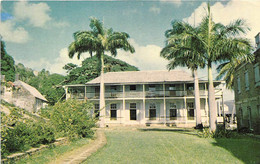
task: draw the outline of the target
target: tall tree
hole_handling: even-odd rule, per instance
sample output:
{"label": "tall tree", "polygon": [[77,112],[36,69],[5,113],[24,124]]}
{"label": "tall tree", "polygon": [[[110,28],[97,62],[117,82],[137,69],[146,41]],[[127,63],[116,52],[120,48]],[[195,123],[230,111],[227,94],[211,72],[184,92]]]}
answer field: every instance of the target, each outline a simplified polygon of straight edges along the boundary
{"label": "tall tree", "polygon": [[101,71],[100,94],[100,114],[101,118],[100,122],[100,126],[103,127],[105,126],[104,122],[105,110],[105,100],[104,95],[105,91],[104,84],[104,56],[105,52],[110,52],[112,56],[116,56],[117,54],[117,49],[122,49],[125,51],[129,51],[133,54],[135,52],[134,47],[129,43],[128,38],[129,40],[129,36],[127,33],[123,32],[114,32],[112,28],[108,29],[106,29],[101,21],[95,18],[91,18],[90,21],[90,26],[91,30],[89,31],[81,31],[74,33],[74,40],[69,46],[69,57],[72,58],[76,53],[78,58],[80,58],[81,54],[84,52],[89,52],[92,57],[93,52],[100,59]]}
{"label": "tall tree", "polygon": [[173,21],[172,24],[172,29],[166,31],[165,35],[167,39],[166,44],[166,46],[162,49],[161,54],[161,56],[169,60],[168,69],[173,69],[178,66],[186,66],[190,69],[192,70],[192,74],[194,79],[194,90],[195,98],[196,118],[196,127],[197,127],[202,124],[201,118],[200,107],[199,85],[198,80],[197,70],[200,66],[202,69],[205,65],[202,52],[201,49],[200,41],[196,41],[196,35],[197,37],[199,31],[198,28],[192,27],[190,24],[179,21]]}
{"label": "tall tree", "polygon": [[217,126],[216,107],[215,96],[215,92],[213,83],[212,68],[212,64],[215,63],[227,61],[231,61],[234,58],[239,58],[246,55],[250,54],[252,48],[248,39],[240,37],[240,34],[245,34],[249,29],[247,26],[245,21],[241,19],[237,19],[226,26],[220,23],[215,23],[212,19],[211,11],[210,8],[210,4],[208,4],[208,10],[207,15],[203,19],[199,26],[200,30],[196,38],[201,41],[202,46],[204,50],[204,59],[207,65],[208,73],[208,80],[209,84],[208,91],[209,104],[210,120],[209,122],[211,131],[215,131]]}
{"label": "tall tree", "polygon": [[[82,62],[81,66],[78,66],[71,63],[66,64],[63,68],[68,72],[65,83],[68,84],[84,84],[89,81],[100,76],[100,67],[97,65],[100,63],[98,57],[97,59],[97,55],[92,57],[87,58]],[[104,56],[104,72],[110,72],[129,71],[139,71],[139,69],[138,68],[118,59],[105,55]]]}
{"label": "tall tree", "polygon": [[236,70],[240,65],[241,64],[245,62],[252,62],[254,60],[254,56],[253,53],[242,57],[243,58],[232,58],[232,59],[225,62],[221,64],[217,67],[218,75],[216,78],[218,80],[222,79],[225,80],[226,84],[226,88],[232,90],[234,85],[234,75]]}
{"label": "tall tree", "polygon": [[5,80],[8,81],[14,81],[15,79],[15,69],[14,64],[15,62],[13,58],[11,57],[13,56],[8,55],[8,54],[5,48],[5,44],[2,40],[1,42],[1,75],[5,75]]}

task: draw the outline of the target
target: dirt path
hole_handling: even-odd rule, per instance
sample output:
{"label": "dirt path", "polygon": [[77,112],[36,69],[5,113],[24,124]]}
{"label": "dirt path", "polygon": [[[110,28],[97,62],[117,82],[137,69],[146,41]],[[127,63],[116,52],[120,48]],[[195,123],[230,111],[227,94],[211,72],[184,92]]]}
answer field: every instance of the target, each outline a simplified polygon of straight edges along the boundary
{"label": "dirt path", "polygon": [[101,148],[107,143],[105,135],[103,130],[102,129],[98,129],[96,132],[96,138],[95,140],[91,140],[90,143],[82,147],[70,152],[68,152],[64,154],[54,161],[49,164],[78,164],[86,160],[91,154],[95,152],[99,149]]}

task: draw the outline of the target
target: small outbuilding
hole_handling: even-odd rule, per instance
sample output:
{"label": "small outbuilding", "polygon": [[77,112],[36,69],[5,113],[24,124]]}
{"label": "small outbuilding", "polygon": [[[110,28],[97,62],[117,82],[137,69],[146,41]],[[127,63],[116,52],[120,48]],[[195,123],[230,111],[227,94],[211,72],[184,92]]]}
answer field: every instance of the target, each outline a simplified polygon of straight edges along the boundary
{"label": "small outbuilding", "polygon": [[35,88],[24,82],[19,80],[16,80],[16,81],[8,85],[2,86],[1,89],[1,98],[6,101],[18,107],[23,108],[30,112],[38,112],[41,108],[45,108],[47,106],[47,102],[48,102],[44,96]]}

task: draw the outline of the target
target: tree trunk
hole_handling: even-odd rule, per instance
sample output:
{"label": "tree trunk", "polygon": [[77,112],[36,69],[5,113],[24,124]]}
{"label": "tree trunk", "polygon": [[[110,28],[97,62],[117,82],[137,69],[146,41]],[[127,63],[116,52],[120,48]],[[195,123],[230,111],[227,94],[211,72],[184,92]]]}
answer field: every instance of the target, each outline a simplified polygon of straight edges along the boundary
{"label": "tree trunk", "polygon": [[212,69],[211,62],[208,62],[208,79],[209,85],[208,89],[209,109],[209,118],[210,130],[214,132],[216,130],[217,126],[217,121],[216,106],[215,95],[215,91],[213,83]]}
{"label": "tree trunk", "polygon": [[197,70],[192,70],[192,74],[194,79],[194,89],[195,101],[196,117],[196,127],[199,127],[200,124],[202,124],[201,118],[200,103],[199,85],[198,78]]}
{"label": "tree trunk", "polygon": [[105,93],[104,78],[104,55],[102,52],[100,57],[101,63],[101,68],[100,83],[100,104],[99,102],[100,106],[100,127],[105,127]]}

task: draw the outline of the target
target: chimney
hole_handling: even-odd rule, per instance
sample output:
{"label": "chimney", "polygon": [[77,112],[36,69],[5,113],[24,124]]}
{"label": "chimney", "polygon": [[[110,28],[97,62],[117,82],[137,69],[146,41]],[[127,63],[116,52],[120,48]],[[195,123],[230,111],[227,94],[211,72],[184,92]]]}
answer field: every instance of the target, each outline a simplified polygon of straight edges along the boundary
{"label": "chimney", "polygon": [[260,49],[260,31],[255,37],[256,46],[256,50]]}
{"label": "chimney", "polygon": [[19,79],[19,74],[15,74],[15,81],[18,81]]}

